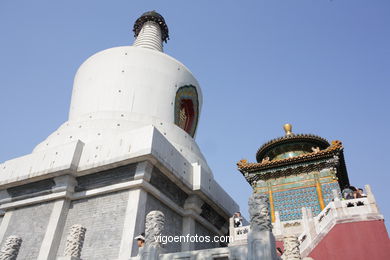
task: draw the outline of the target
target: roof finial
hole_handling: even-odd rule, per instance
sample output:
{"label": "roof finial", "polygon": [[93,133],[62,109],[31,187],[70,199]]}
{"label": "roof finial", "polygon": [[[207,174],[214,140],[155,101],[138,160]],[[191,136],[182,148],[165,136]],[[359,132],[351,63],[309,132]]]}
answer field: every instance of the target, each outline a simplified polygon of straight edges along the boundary
{"label": "roof finial", "polygon": [[162,51],[163,51],[163,42],[165,42],[169,39],[168,28],[163,17],[160,14],[153,10],[145,13],[140,17],[136,21],[133,28],[134,36],[136,37],[135,41],[133,45],[135,46]]}
{"label": "roof finial", "polygon": [[289,136],[293,135],[292,130],[292,125],[288,123],[283,126],[283,127],[285,131],[285,135],[288,136]]}

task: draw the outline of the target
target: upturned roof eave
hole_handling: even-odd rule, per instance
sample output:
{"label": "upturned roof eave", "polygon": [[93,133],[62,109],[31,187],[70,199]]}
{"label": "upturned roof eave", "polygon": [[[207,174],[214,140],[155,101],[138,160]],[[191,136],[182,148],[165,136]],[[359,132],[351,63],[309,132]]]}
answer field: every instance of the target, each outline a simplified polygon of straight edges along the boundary
{"label": "upturned roof eave", "polygon": [[331,146],[324,150],[319,152],[315,152],[303,155],[285,159],[263,163],[247,163],[244,159],[237,163],[238,169],[242,174],[265,170],[298,163],[314,161],[325,158],[329,158],[340,153],[343,149],[342,145],[340,141],[333,141]]}

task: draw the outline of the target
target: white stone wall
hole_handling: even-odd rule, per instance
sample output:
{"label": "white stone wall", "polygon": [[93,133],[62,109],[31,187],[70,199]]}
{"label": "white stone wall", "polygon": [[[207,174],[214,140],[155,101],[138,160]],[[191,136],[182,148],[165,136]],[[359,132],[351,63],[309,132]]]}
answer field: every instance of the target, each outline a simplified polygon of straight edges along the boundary
{"label": "white stone wall", "polygon": [[[184,148],[176,147],[156,127],[146,126],[129,132],[118,134],[109,138],[104,138],[85,144],[79,141],[56,147],[35,152],[29,155],[5,162],[0,165],[0,190],[13,186],[24,184],[42,178],[48,178],[65,174],[70,174],[76,177],[144,160],[150,160],[154,164],[159,164],[161,168],[168,169],[164,172],[173,176],[185,189],[199,192],[203,199],[208,199],[222,209],[225,214],[229,216],[238,210],[238,206],[230,196],[219,186],[205,162],[202,158],[191,157]],[[200,164],[192,162],[198,160]]]}

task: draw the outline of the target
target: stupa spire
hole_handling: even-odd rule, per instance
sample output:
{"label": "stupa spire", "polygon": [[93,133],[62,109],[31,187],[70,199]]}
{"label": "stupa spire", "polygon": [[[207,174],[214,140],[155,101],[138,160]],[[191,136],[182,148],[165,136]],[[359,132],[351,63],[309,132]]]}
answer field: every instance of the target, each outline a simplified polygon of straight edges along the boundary
{"label": "stupa spire", "polygon": [[155,11],[150,11],[145,13],[138,18],[135,23],[133,29],[134,35],[136,39],[135,40],[133,45],[135,46],[161,51],[163,51],[163,42],[167,42],[169,38],[168,32],[168,28],[163,17]]}

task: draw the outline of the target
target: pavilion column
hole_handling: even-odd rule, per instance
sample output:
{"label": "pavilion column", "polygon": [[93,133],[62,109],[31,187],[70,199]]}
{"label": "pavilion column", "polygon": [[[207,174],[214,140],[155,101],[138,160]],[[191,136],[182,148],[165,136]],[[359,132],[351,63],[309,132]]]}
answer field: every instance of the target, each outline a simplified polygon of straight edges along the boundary
{"label": "pavilion column", "polygon": [[319,176],[318,173],[315,173],[314,175],[316,191],[317,191],[318,199],[321,210],[322,211],[325,207],[325,205],[323,197],[322,189],[321,184],[319,180]]}
{"label": "pavilion column", "polygon": [[271,221],[274,222],[275,222],[275,213],[274,202],[273,195],[272,186],[270,182],[267,182],[268,190],[269,199],[271,214]]}

